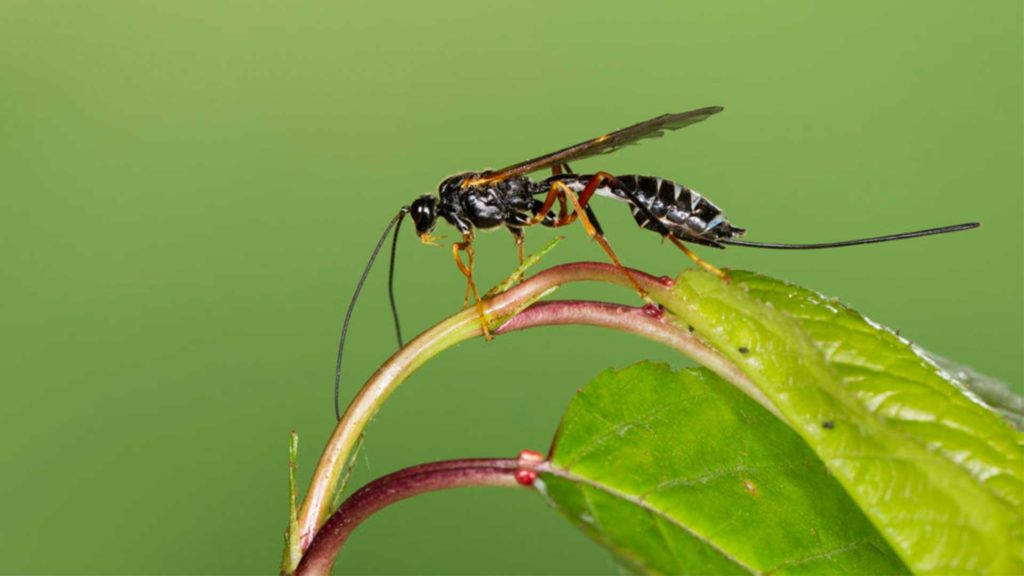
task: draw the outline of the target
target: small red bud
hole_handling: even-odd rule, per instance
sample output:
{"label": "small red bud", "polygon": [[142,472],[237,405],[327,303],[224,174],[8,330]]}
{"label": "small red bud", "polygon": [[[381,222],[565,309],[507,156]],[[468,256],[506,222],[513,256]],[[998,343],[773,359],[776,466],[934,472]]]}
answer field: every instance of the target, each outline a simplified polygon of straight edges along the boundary
{"label": "small red bud", "polygon": [[645,315],[652,318],[657,319],[661,318],[664,313],[660,307],[653,304],[647,304],[643,306],[642,310]]}
{"label": "small red bud", "polygon": [[518,459],[518,466],[521,468],[531,469],[544,461],[544,457],[541,453],[531,450],[525,449],[520,452]]}
{"label": "small red bud", "polygon": [[527,469],[520,469],[515,472],[515,479],[520,485],[527,486],[532,486],[537,477],[537,473],[533,470]]}
{"label": "small red bud", "polygon": [[675,285],[675,280],[668,276],[660,276],[657,281],[662,285],[667,287],[671,287]]}
{"label": "small red bud", "polygon": [[536,466],[544,462],[544,456],[538,452],[524,449],[520,452],[517,463],[518,468],[515,473],[515,479],[520,485],[527,486],[532,486],[537,477]]}

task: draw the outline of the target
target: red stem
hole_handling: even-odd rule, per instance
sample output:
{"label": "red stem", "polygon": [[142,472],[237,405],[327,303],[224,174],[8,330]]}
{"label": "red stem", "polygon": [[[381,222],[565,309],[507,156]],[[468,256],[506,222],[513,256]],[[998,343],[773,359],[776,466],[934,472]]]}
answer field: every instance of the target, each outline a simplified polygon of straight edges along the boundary
{"label": "red stem", "polygon": [[304,555],[295,575],[329,575],[338,552],[354,529],[363,521],[374,513],[394,503],[423,493],[472,486],[487,486],[510,487],[520,486],[515,476],[520,463],[515,459],[466,459],[430,463],[407,468],[375,480],[356,491],[336,510],[319,530]]}
{"label": "red stem", "polygon": [[664,314],[660,308],[650,305],[640,308],[624,305],[582,300],[558,300],[536,303],[522,311],[493,331],[495,335],[546,325],[566,325],[571,324],[597,326],[634,334],[676,349],[714,372],[746,393],[778,417],[783,416],[762,391],[754,386],[738,367],[721,354],[711,348],[671,316]]}
{"label": "red stem", "polygon": [[[443,349],[481,334],[480,320],[476,310],[471,308],[442,321],[411,341],[378,369],[350,404],[324,450],[298,514],[298,549],[305,550],[317,531],[321,519],[329,513],[332,491],[336,488],[346,461],[363,429],[383,402],[414,370]],[[629,288],[633,285],[623,270],[609,264],[582,262],[557,266],[538,273],[521,284],[484,301],[487,317],[498,322],[509,319],[524,308],[563,284],[582,281],[606,282]],[[628,274],[654,299],[666,297],[672,284],[671,279],[654,277],[632,268]]]}

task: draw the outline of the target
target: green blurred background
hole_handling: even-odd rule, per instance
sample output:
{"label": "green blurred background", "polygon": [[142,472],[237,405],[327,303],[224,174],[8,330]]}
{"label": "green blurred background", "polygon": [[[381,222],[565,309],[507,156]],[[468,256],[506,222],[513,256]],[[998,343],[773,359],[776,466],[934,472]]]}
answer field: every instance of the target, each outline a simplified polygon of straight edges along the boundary
{"label": "green blurred background", "polygon": [[[727,111],[699,126],[574,167],[672,177],[710,196],[753,240],[822,241],[979,220],[984,228],[960,235],[823,252],[699,251],[718,265],[756,270],[835,295],[923,346],[1021,387],[1024,340],[1024,114],[1024,10],[1019,0],[983,2],[516,2],[63,2],[2,0],[0,6],[0,365],[3,382],[0,571],[27,573],[274,573],[286,519],[287,432],[299,430],[303,488],[332,424],[331,387],[340,316],[377,235],[396,209],[456,170],[503,166],[657,114],[717,104]],[[396,394],[372,424],[354,482],[359,484],[408,464],[462,456],[512,456],[522,448],[545,449],[571,394],[600,371],[650,357],[685,364],[666,350],[623,335],[579,328],[550,328],[464,345],[427,365]],[[609,557],[525,491],[472,490],[421,497],[384,512],[356,532],[335,571],[354,574],[612,573]],[[447,250],[423,247],[404,229],[398,271],[398,297],[410,335],[460,308],[464,283]],[[355,318],[343,390],[351,393],[394,348],[382,269],[377,269]],[[609,238],[628,264],[672,275],[690,264],[675,248],[636,228],[622,204],[597,205]],[[507,233],[479,237],[479,279],[489,286],[514,268],[516,254]],[[603,257],[576,227],[546,263]],[[629,292],[579,285],[561,294],[636,302]],[[542,229],[527,235],[528,248],[537,249],[554,234]]]}

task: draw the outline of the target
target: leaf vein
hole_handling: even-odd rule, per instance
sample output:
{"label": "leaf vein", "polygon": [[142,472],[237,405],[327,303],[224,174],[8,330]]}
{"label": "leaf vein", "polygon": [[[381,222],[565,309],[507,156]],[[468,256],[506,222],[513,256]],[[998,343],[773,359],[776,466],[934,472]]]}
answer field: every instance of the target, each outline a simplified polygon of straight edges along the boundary
{"label": "leaf vein", "polygon": [[[575,482],[585,485],[614,497],[624,500],[633,504],[677,527],[681,530],[741,569],[751,574],[756,574],[760,572],[746,564],[726,551],[703,535],[698,533],[685,525],[675,518],[651,506],[647,503],[634,496],[572,473],[567,469],[561,469],[548,466],[544,466],[542,471],[564,479],[571,482]],[[593,512],[593,506],[588,497],[587,503]]]}

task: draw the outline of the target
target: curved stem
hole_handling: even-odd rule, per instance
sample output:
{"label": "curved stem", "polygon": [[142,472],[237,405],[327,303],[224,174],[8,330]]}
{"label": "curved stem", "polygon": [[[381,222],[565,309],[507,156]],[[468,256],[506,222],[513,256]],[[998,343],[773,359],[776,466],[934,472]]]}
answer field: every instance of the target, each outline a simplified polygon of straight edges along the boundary
{"label": "curved stem", "polygon": [[[444,349],[482,334],[481,325],[475,309],[468,309],[441,322],[414,339],[382,365],[355,397],[338,423],[324,450],[299,513],[299,549],[307,549],[320,524],[330,512],[331,495],[337,485],[351,451],[365,427],[387,397],[415,370]],[[584,262],[557,266],[541,272],[510,290],[484,301],[485,313],[492,328],[496,328],[530,305],[563,284],[582,281],[600,281],[631,288],[633,284],[620,269],[606,263]],[[666,298],[673,283],[671,279],[654,277],[639,271],[631,270],[632,277],[656,300]]]}
{"label": "curved stem", "polygon": [[537,326],[576,324],[604,327],[634,334],[676,349],[717,374],[744,392],[781,419],[782,415],[766,395],[754,385],[737,366],[718,352],[708,346],[690,330],[679,325],[673,316],[664,314],[662,310],[649,305],[642,308],[600,302],[574,300],[535,303],[495,330],[493,335],[498,335]]}
{"label": "curved stem", "polygon": [[[539,273],[525,282],[484,302],[490,330],[496,335],[541,325],[579,324],[600,326],[638,335],[671,347],[696,360],[738,387],[778,416],[777,409],[730,360],[708,347],[685,326],[652,304],[641,308],[597,302],[573,301],[535,302],[563,284],[580,281],[602,281],[629,288],[633,285],[621,270],[612,265],[588,262],[558,266]],[[299,514],[298,550],[308,550],[321,525],[330,513],[331,495],[337,488],[343,469],[368,422],[386,399],[414,371],[440,352],[458,343],[480,335],[482,326],[474,308],[452,316],[424,332],[382,365],[353,399],[324,450]],[[631,274],[654,301],[663,304],[679,298],[672,289],[674,281],[632,270]]]}
{"label": "curved stem", "polygon": [[320,529],[302,559],[296,571],[296,575],[329,575],[338,552],[354,529],[363,521],[376,512],[394,503],[423,493],[472,486],[521,487],[515,478],[519,463],[516,459],[469,459],[439,462],[410,467],[375,480],[353,493]]}

